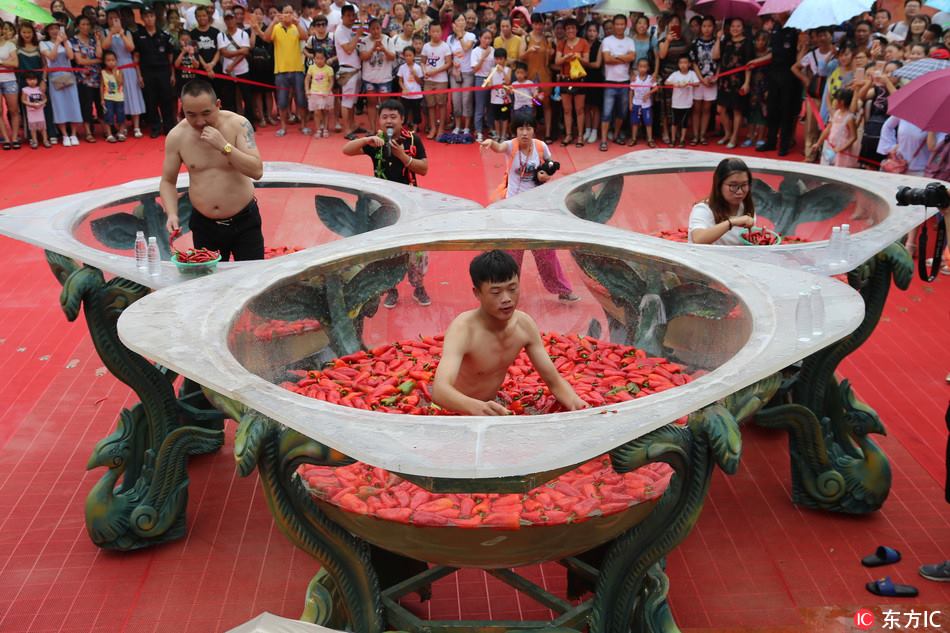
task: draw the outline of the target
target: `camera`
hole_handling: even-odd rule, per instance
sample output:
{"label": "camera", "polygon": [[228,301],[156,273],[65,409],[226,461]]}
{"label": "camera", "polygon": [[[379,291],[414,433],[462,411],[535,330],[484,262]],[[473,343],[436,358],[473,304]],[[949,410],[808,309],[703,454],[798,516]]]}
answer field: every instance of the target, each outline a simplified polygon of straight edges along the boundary
{"label": "camera", "polygon": [[538,173],[543,172],[552,177],[560,168],[560,163],[549,159],[541,163],[536,172],[534,178],[535,183],[541,184],[538,178]]}
{"label": "camera", "polygon": [[950,206],[950,193],[944,184],[937,182],[933,182],[922,188],[900,187],[896,194],[896,199],[898,206],[918,205],[928,207],[944,208]]}

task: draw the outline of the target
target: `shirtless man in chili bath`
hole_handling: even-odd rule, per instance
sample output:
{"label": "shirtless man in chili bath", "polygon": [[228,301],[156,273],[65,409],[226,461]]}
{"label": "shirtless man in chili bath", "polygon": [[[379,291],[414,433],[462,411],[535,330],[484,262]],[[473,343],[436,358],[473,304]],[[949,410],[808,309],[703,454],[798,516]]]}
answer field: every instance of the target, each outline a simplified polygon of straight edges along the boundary
{"label": "shirtless man in chili bath", "polygon": [[264,258],[264,244],[260,216],[252,181],[262,178],[263,165],[255,140],[253,127],[246,118],[229,111],[223,111],[210,83],[196,78],[183,88],[181,99],[185,119],[178,123],[167,136],[160,193],[162,203],[167,215],[166,227],[171,235],[179,228],[177,179],[182,163],[186,165],[190,176],[189,197],[194,210],[189,221],[195,247],[220,251],[223,262],[233,256],[236,261]]}
{"label": "shirtless man in chili bath", "polygon": [[519,298],[519,268],[513,257],[505,251],[493,250],[475,257],[470,264],[473,292],[480,304],[478,308],[463,313],[454,319],[445,333],[442,356],[437,369],[433,386],[433,401],[443,408],[469,415],[506,415],[512,413],[495,399],[508,369],[522,349],[526,350],[528,357],[557,400],[566,410],[579,410],[588,406],[558,372],[545,349],[537,324],[529,315],[517,309]]}

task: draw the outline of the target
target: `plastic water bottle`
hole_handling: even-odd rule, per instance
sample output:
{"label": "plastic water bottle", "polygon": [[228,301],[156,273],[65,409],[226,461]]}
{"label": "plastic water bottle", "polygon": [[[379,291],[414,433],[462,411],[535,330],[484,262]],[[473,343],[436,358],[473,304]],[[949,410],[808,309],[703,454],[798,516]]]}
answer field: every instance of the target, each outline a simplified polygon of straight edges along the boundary
{"label": "plastic water bottle", "polygon": [[149,274],[153,276],[157,276],[160,275],[161,269],[161,258],[156,237],[148,237],[147,256],[147,266]]}
{"label": "plastic water bottle", "polygon": [[841,232],[838,256],[841,263],[846,263],[849,256],[849,248],[850,226],[849,224],[841,224]]}
{"label": "plastic water bottle", "polygon": [[834,226],[832,229],[831,236],[829,240],[828,253],[826,259],[826,264],[830,267],[838,264],[841,259],[840,254],[841,234],[841,230],[840,226]]}
{"label": "plastic water bottle", "polygon": [[825,319],[823,299],[821,292],[821,288],[820,284],[816,283],[810,288],[810,307],[812,326],[812,335],[816,337],[823,335],[824,319]]}
{"label": "plastic water bottle", "polygon": [[802,290],[799,294],[796,309],[796,324],[797,338],[798,342],[805,343],[810,341],[812,336],[811,294],[809,290]]}
{"label": "plastic water bottle", "polygon": [[134,249],[136,265],[139,270],[144,270],[148,268],[147,257],[147,242],[143,231],[138,231],[136,234]]}

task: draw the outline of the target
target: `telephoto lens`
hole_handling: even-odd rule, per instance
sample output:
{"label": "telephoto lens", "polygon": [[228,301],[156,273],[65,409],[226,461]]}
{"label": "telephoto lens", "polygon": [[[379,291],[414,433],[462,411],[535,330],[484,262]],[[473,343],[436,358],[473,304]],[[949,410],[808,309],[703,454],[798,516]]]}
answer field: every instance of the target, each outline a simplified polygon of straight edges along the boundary
{"label": "telephoto lens", "polygon": [[950,206],[950,193],[944,184],[937,182],[933,182],[922,188],[900,187],[896,194],[897,205],[902,206],[918,205],[928,207],[944,208]]}

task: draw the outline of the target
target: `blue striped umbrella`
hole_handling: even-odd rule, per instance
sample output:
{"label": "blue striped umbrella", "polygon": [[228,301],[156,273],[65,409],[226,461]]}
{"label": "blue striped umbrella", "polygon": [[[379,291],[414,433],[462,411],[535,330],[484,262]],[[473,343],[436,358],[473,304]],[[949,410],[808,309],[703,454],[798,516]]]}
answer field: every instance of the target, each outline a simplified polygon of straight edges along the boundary
{"label": "blue striped umbrella", "polygon": [[534,13],[546,13],[558,11],[572,10],[577,8],[596,4],[601,0],[543,0],[533,10]]}
{"label": "blue striped umbrella", "polygon": [[924,58],[906,64],[893,72],[894,76],[904,79],[913,80],[928,73],[946,69],[950,66],[950,61],[930,58]]}

